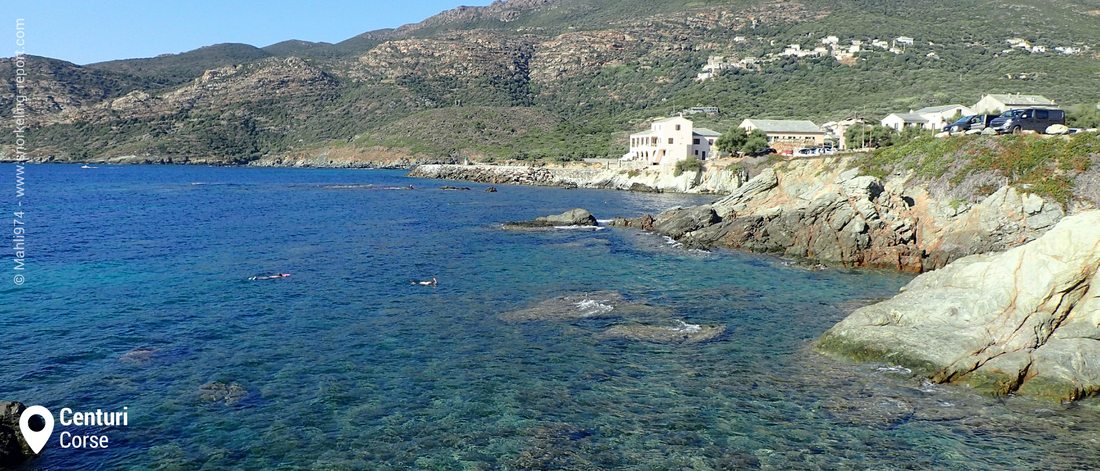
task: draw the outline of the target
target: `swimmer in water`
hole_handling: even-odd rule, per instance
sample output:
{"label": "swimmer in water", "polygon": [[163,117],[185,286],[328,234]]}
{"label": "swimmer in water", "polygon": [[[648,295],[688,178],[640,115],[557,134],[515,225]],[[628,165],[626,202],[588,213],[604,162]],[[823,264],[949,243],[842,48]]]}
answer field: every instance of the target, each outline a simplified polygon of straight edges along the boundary
{"label": "swimmer in water", "polygon": [[271,280],[285,278],[291,275],[288,273],[282,273],[278,274],[265,276],[253,276],[247,279],[250,281]]}
{"label": "swimmer in water", "polygon": [[426,286],[437,286],[438,282],[436,277],[434,277],[430,280],[424,281],[414,281],[411,283],[415,285]]}

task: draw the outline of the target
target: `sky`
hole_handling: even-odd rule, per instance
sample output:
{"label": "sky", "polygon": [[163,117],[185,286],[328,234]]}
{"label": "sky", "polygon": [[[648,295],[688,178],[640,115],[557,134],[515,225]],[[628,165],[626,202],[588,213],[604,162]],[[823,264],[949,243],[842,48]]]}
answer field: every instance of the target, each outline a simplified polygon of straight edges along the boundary
{"label": "sky", "polygon": [[346,0],[300,1],[274,0],[249,2],[237,0],[107,0],[91,1],[69,0],[11,0],[3,9],[7,33],[0,29],[0,37],[11,37],[8,48],[0,44],[0,56],[9,57],[15,54],[16,19],[22,18],[26,54],[50,57],[81,64],[128,58],[151,57],[167,53],[178,53],[217,43],[236,42],[262,47],[285,40],[294,39],[335,43],[368,31],[416,22],[442,11],[462,5],[488,5],[492,0]]}

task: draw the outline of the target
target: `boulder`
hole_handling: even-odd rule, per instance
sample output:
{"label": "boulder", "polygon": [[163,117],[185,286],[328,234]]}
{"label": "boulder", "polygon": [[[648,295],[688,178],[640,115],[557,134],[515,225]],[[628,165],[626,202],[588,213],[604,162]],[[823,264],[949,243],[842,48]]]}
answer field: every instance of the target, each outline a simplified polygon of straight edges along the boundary
{"label": "boulder", "polygon": [[677,208],[666,211],[657,216],[653,224],[654,230],[675,239],[682,237],[686,234],[715,224],[722,220],[710,206],[697,206],[689,208]]}
{"label": "boulder", "polygon": [[1100,226],[1100,211],[1090,211],[1065,218],[1037,240],[1002,253],[975,255],[959,259],[943,268],[916,277],[896,298],[857,310],[824,334],[817,345],[820,350],[860,360],[884,361],[908,367],[934,381],[962,383],[992,394],[1018,393],[1059,402],[1100,394]]}
{"label": "boulder", "polygon": [[584,226],[597,227],[598,223],[595,217],[587,210],[578,208],[570,210],[558,215],[554,215],[539,217],[532,221],[527,221],[509,222],[504,224],[504,229],[530,229],[547,228],[569,226]]}
{"label": "boulder", "polygon": [[27,443],[23,440],[19,425],[20,417],[26,408],[23,403],[11,401],[0,401],[0,467],[7,468],[12,468],[36,456]]}
{"label": "boulder", "polygon": [[1046,128],[1045,133],[1051,135],[1061,135],[1069,133],[1069,128],[1067,126],[1060,124],[1055,124]]}

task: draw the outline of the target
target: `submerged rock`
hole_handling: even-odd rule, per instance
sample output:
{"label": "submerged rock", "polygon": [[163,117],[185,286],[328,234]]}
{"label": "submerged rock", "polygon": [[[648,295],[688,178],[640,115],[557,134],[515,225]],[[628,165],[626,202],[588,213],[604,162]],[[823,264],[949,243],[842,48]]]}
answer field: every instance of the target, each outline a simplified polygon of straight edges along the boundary
{"label": "submerged rock", "polygon": [[720,325],[705,325],[689,324],[679,320],[678,325],[623,324],[613,326],[604,331],[602,335],[605,338],[613,338],[661,343],[696,343],[705,342],[717,339],[725,333],[725,327]]}
{"label": "submerged rock", "polygon": [[597,227],[598,223],[596,219],[591,213],[584,209],[577,208],[570,210],[558,215],[554,215],[539,217],[532,221],[509,222],[504,224],[504,229],[520,229],[545,228],[569,226],[584,226]]}
{"label": "submerged rock", "polygon": [[11,468],[35,456],[27,443],[23,440],[19,424],[20,418],[26,406],[20,402],[10,401],[0,401],[0,467]]}
{"label": "submerged rock", "polygon": [[143,364],[151,361],[156,353],[156,349],[140,347],[132,350],[120,356],[119,360],[125,363],[138,364]]}
{"label": "submerged rock", "polygon": [[229,406],[236,405],[248,395],[248,390],[236,382],[228,383],[218,381],[204,384],[200,388],[200,399],[206,402],[213,403],[222,403]]}
{"label": "submerged rock", "polygon": [[1100,394],[1100,211],[1090,211],[1066,218],[1037,240],[1002,253],[970,256],[953,262],[944,268],[917,276],[897,297],[857,310],[824,334],[817,345],[818,349],[859,360],[885,361],[906,366],[936,382],[960,382],[991,394],[1015,393],[1063,402]]}
{"label": "submerged rock", "polygon": [[627,300],[621,293],[605,291],[555,297],[541,302],[532,307],[502,314],[501,318],[508,321],[558,321],[597,318],[638,316],[663,314],[667,312],[661,308]]}

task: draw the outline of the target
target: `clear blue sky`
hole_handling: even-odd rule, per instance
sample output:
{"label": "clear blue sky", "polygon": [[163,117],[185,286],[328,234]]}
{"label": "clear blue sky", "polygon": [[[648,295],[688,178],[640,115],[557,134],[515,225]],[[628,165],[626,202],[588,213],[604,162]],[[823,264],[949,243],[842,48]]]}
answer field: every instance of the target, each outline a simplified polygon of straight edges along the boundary
{"label": "clear blue sky", "polygon": [[261,47],[288,39],[331,42],[338,42],[367,31],[416,22],[441,11],[463,5],[487,5],[492,0],[337,0],[312,2],[279,0],[260,1],[216,0],[166,1],[158,0],[101,0],[97,1],[13,0],[2,10],[5,20],[0,39],[0,56],[14,56],[16,18],[25,19],[26,53],[66,60],[80,64],[125,58],[150,57],[166,53],[177,53],[216,43],[239,42]]}

